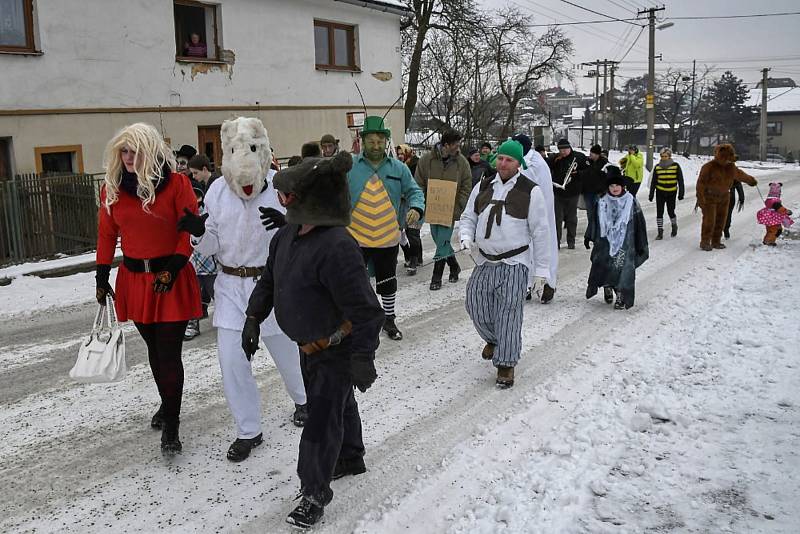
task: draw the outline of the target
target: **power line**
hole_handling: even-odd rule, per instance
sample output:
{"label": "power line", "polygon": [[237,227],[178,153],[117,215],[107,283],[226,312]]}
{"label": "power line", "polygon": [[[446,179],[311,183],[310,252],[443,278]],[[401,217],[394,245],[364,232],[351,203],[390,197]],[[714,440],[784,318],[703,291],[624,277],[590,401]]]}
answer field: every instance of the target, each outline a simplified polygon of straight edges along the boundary
{"label": "power line", "polygon": [[625,22],[636,26],[640,26],[640,24],[637,24],[628,20],[616,18],[597,11],[593,10],[572,2],[568,0],[561,0],[562,2],[567,4],[597,15],[611,19],[620,22]]}
{"label": "power line", "polygon": [[795,15],[800,15],[800,12],[782,12],[778,13],[763,13],[744,15],[730,15],[708,16],[688,16],[668,17],[667,20],[699,20],[722,19],[732,19],[747,18],[766,17]]}
{"label": "power line", "polygon": [[631,45],[625,53],[618,61],[621,62],[624,60],[636,44],[641,36],[645,28],[644,29],[644,26],[640,28],[640,32],[639,33],[634,40]]}
{"label": "power line", "polygon": [[629,7],[623,4],[621,4],[614,0],[606,0],[606,1],[619,8],[624,10],[625,11],[631,11],[635,12],[638,11],[638,7],[637,9],[632,9]]}

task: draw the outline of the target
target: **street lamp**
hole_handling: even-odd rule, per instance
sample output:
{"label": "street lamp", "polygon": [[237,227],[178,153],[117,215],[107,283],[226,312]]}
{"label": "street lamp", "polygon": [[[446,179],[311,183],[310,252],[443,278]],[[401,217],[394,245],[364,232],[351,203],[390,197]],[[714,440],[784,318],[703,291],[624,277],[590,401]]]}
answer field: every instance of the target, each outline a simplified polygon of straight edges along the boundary
{"label": "street lamp", "polygon": [[661,30],[663,30],[671,27],[674,26],[674,22],[667,22],[657,26],[656,29]]}

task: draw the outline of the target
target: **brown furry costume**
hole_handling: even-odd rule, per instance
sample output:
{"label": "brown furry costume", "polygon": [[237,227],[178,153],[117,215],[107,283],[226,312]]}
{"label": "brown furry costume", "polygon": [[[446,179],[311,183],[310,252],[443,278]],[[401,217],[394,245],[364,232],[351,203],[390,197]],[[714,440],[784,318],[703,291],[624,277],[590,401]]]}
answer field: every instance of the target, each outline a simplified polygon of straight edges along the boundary
{"label": "brown furry costume", "polygon": [[704,164],[700,171],[696,186],[697,205],[702,209],[702,222],[700,248],[707,250],[714,248],[725,248],[721,243],[721,235],[726,222],[729,199],[729,191],[735,182],[743,182],[751,186],[756,186],[757,180],[735,166],[736,156],[734,148],[731,144],[721,144],[716,147],[714,159]]}

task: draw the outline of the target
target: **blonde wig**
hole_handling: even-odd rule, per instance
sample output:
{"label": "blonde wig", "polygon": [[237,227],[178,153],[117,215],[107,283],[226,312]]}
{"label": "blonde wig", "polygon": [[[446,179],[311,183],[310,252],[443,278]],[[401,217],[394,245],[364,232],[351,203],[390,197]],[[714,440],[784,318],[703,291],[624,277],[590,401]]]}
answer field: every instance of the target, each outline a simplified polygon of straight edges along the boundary
{"label": "blonde wig", "polygon": [[667,158],[671,158],[673,154],[671,149],[667,147],[665,147],[661,149],[660,154],[661,155],[667,154]]}
{"label": "blonde wig", "polygon": [[124,166],[121,156],[121,150],[126,147],[136,153],[134,164],[135,172],[138,180],[137,195],[141,200],[143,209],[149,212],[149,207],[155,200],[156,189],[162,180],[162,169],[166,163],[173,172],[176,166],[175,157],[155,127],[145,123],[135,123],[120,130],[108,143],[105,151],[103,164],[106,174],[104,179],[106,190],[105,208],[110,212],[110,208],[118,199],[120,183]]}

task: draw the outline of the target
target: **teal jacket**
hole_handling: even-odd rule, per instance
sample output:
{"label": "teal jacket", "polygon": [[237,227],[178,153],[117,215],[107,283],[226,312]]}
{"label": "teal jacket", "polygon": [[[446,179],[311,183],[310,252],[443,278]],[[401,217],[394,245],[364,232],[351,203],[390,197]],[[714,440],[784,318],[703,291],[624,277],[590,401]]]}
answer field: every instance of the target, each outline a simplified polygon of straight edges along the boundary
{"label": "teal jacket", "polygon": [[423,216],[425,208],[424,194],[412,176],[408,167],[397,159],[386,157],[376,170],[363,154],[353,156],[353,166],[348,175],[351,204],[351,210],[354,209],[366,184],[372,175],[376,173],[383,183],[398,218],[398,223],[401,228],[405,227],[404,213],[409,209],[417,209]]}

